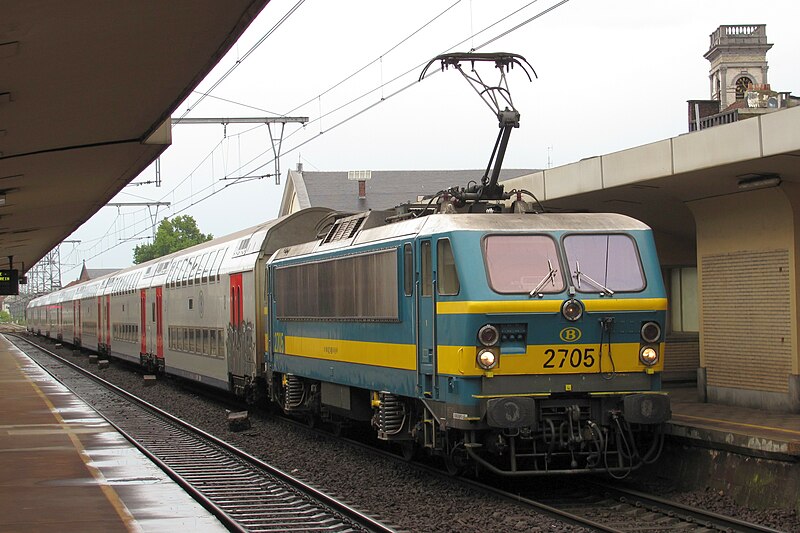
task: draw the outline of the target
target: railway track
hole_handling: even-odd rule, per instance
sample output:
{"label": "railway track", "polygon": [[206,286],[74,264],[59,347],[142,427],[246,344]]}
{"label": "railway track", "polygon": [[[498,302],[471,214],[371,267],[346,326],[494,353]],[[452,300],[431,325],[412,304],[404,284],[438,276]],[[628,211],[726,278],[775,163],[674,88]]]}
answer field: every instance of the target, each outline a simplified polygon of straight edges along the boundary
{"label": "railway track", "polygon": [[[522,482],[514,481],[511,488],[507,479],[480,481],[462,477],[458,481],[484,492],[513,501],[568,524],[584,527],[589,530],[613,533],[670,533],[674,532],[693,533],[790,533],[789,530],[774,529],[676,502],[628,488],[586,478],[560,478],[545,482],[537,481],[538,488],[532,490]],[[416,464],[418,468],[425,469],[430,475],[449,476],[435,466]],[[378,453],[394,456],[396,461],[406,461],[389,451],[373,450]],[[500,489],[500,485],[506,486],[509,490]]]}
{"label": "railway track", "polygon": [[[516,494],[504,491],[506,496],[569,519],[596,531],[634,533],[668,533],[672,532],[701,533],[723,532],[730,533],[782,533],[779,530],[743,521],[736,518],[722,515],[630,489],[588,479],[571,479],[557,488],[550,487],[529,491],[519,490]],[[491,487],[487,490],[499,491]]]}
{"label": "railway track", "polygon": [[[573,477],[554,478],[548,481],[538,480],[534,482],[501,478],[483,481],[459,476],[456,481],[481,491],[513,501],[568,524],[583,527],[589,530],[613,533],[669,533],[673,532],[692,533],[789,533],[789,531],[771,528],[676,502],[629,488],[600,481],[595,478]],[[398,462],[409,462],[395,452],[376,448],[358,441],[344,438],[352,445],[365,448]],[[453,478],[435,465],[414,463],[415,467],[425,471],[430,475]],[[297,420],[298,427],[304,425]],[[505,486],[507,490],[498,487]]]}
{"label": "railway track", "polygon": [[[692,533],[790,533],[786,530],[774,529],[676,502],[621,486],[599,481],[595,478],[573,477],[558,477],[548,481],[538,480],[534,482],[501,478],[481,481],[466,477],[457,477],[455,481],[491,495],[498,496],[531,508],[542,514],[571,525],[584,527],[589,530],[613,533],[669,533],[673,532]],[[359,447],[401,463],[409,463],[396,451],[376,448],[372,445],[344,437],[337,437]],[[412,465],[432,476],[455,479],[436,465],[416,462]],[[307,427],[302,421],[292,421],[299,427]],[[320,427],[308,430],[326,433]],[[507,490],[498,487],[505,486]]]}
{"label": "railway track", "polygon": [[[709,533],[719,531],[773,533],[783,531],[745,522],[732,517],[727,517],[614,485],[583,477],[550,479],[534,483],[529,481],[511,482],[506,479],[495,480],[487,477],[479,481],[468,478],[456,478],[454,482],[466,485],[483,492],[501,497],[568,524],[583,527],[591,531],[624,532],[645,532],[650,533],[678,531],[682,532]],[[341,438],[350,444],[401,463],[408,463],[395,451],[375,448],[373,444],[365,444],[357,440]],[[412,463],[413,467],[422,470],[428,475],[454,480],[434,464]],[[318,428],[309,428],[306,422],[286,419],[299,427],[332,437],[331,432]]]}
{"label": "railway track", "polygon": [[222,522],[230,531],[349,531],[388,532],[392,529],[367,515],[201,430],[179,419],[84,370],[58,355],[15,335],[8,335],[14,344],[57,379],[85,401]]}

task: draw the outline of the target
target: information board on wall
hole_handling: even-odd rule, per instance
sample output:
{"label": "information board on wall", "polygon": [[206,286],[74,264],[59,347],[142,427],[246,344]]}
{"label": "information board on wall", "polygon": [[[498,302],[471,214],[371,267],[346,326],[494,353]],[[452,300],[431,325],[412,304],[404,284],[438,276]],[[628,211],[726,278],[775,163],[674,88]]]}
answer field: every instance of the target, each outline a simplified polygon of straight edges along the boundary
{"label": "information board on wall", "polygon": [[19,292],[19,287],[18,270],[14,269],[0,269],[0,295],[17,295]]}

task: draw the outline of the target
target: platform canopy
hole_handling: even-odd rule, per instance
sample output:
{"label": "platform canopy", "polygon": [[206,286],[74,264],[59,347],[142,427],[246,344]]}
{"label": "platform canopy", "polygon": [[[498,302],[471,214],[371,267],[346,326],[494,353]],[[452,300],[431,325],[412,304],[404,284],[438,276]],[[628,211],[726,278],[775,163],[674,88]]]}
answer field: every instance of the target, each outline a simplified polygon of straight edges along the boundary
{"label": "platform canopy", "polygon": [[13,255],[13,267],[25,271],[94,214],[164,151],[171,141],[169,117],[231,47],[269,0],[70,1],[58,2],[11,0],[0,3],[0,269],[8,266],[8,257]]}

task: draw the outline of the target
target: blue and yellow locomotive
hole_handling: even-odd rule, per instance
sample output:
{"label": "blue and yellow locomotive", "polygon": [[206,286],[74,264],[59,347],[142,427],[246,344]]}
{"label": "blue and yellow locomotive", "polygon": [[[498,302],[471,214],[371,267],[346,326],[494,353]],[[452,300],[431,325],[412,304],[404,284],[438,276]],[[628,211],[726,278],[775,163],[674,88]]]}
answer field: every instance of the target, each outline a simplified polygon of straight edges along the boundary
{"label": "blue and yellow locomotive", "polygon": [[[505,191],[498,178],[511,131],[519,125],[520,115],[513,105],[504,74],[516,65],[531,78],[532,68],[522,56],[505,53],[452,53],[436,57],[424,69],[420,80],[435,61],[460,72],[495,113],[500,129],[486,172],[479,182],[438,192],[423,203],[398,206],[393,213],[370,212],[337,219],[322,240],[276,250],[268,264],[268,349],[264,369],[270,397],[290,413],[342,423],[349,420],[371,421],[381,439],[398,442],[408,458],[421,450],[442,457],[452,473],[473,465],[504,475],[593,472],[625,473],[658,457],[662,442],[661,427],[671,416],[668,396],[659,393],[667,302],[651,230],[639,221],[616,214],[550,214],[521,199],[528,191]],[[499,70],[500,82],[489,86],[475,72],[476,62],[488,62]],[[461,63],[471,64],[469,74]]]}
{"label": "blue and yellow locomotive", "polygon": [[650,228],[632,218],[608,214],[484,213],[438,213],[385,224],[386,214],[374,212],[339,219],[321,241],[279,249],[269,262],[270,298],[270,346],[266,364],[272,398],[288,412],[341,424],[348,420],[371,421],[381,439],[398,442],[409,456],[419,450],[442,456],[454,472],[472,463],[501,474],[528,475],[552,472],[624,472],[656,457],[660,447],[660,427],[670,416],[668,396],[660,394],[666,299]]}

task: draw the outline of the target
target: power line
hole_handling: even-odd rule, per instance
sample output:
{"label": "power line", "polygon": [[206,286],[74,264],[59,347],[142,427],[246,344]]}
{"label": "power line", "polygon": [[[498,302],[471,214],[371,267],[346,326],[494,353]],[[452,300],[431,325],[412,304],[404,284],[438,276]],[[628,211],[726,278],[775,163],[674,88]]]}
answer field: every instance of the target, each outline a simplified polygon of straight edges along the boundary
{"label": "power line", "polygon": [[195,107],[204,100],[207,94],[212,92],[218,86],[270,36],[306,1],[304,0],[299,0],[289,11],[239,59],[197,100],[190,106],[186,109],[181,118],[183,118]]}
{"label": "power line", "polygon": [[[323,131],[287,150],[284,154],[291,153],[319,137],[324,133],[332,130],[367,112],[381,103],[415,85],[419,81],[415,80],[377,101],[370,104]],[[319,116],[309,123],[316,122],[327,116],[346,107],[394,82],[425,65],[428,60],[409,69],[397,76],[373,89],[365,92],[333,110]],[[255,172],[273,161],[274,158],[231,182],[168,216],[164,219],[169,219],[204,201],[220,192],[249,178]],[[472,49],[471,51],[476,51],[490,44],[548,13],[568,2],[570,0],[561,0],[560,2],[538,13],[534,16]],[[305,1],[300,0],[255,46],[251,48],[239,62],[233,67],[204,94],[207,95],[239,64],[278,27]],[[533,0],[527,4],[487,26],[470,36],[447,49],[445,53],[450,51],[499,24],[520,12],[539,0]],[[162,199],[172,193],[192,175],[211,155],[222,144],[221,140],[204,159],[196,166],[194,171],[185,178],[169,192],[162,197]],[[174,201],[173,205],[183,203],[213,187],[217,183],[213,183],[192,194],[186,200]],[[343,83],[367,67],[363,67],[354,73],[319,95],[324,94]],[[264,151],[234,171],[238,172],[268,152]],[[459,0],[415,32],[411,34],[412,36],[461,1]],[[99,252],[90,258],[90,260],[117,247],[119,243]],[[133,234],[134,237],[151,228],[155,225]],[[431,71],[422,79],[425,79],[439,71]],[[313,101],[317,97],[295,108],[291,112]],[[409,36],[393,47],[389,51],[408,40]],[[204,98],[200,98],[194,105],[198,104]],[[181,119],[192,109],[190,107]],[[374,64],[375,60],[366,66]],[[292,137],[294,133],[286,137]],[[248,132],[242,132],[240,135]]]}
{"label": "power line", "polygon": [[290,114],[330,92],[377,62],[403,44],[409,40],[418,33],[434,22],[461,2],[463,0],[458,0],[431,19],[383,53],[377,58],[369,62],[354,72],[316,96],[290,110],[285,114]]}
{"label": "power line", "polygon": [[236,105],[267,113],[279,116],[281,115],[278,113],[274,112],[261,108],[251,105],[229,99],[213,95],[208,92],[204,92],[195,90],[191,92],[210,98],[222,101]]}
{"label": "power line", "polygon": [[[427,60],[398,75],[387,82],[367,91],[332,110],[309,122],[312,124],[358,101],[409,74],[418,70],[429,62]],[[375,107],[382,102],[408,89],[417,83],[416,79],[415,81],[394,92],[389,96],[383,98],[339,122],[298,145],[291,148],[284,153],[290,153],[326,132],[334,129],[348,122],[366,111]],[[449,52],[515,15],[539,1],[534,0],[490,24],[474,34],[449,47],[444,53]],[[507,35],[569,1],[570,0],[561,0],[561,2],[546,9],[522,23],[471,50],[476,51]],[[268,152],[264,151],[240,167],[237,172]],[[268,161],[249,172],[256,172],[273,161]],[[425,79],[439,71],[432,71],[422,79]],[[287,139],[295,134],[288,135]]]}

